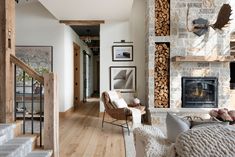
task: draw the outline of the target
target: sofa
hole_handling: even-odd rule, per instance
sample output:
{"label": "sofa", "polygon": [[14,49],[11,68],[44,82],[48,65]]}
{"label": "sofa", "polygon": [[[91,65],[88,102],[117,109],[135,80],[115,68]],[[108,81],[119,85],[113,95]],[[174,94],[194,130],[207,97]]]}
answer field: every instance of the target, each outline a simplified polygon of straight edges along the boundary
{"label": "sofa", "polygon": [[159,127],[151,126],[146,125],[141,127],[136,128],[133,132],[134,136],[136,153],[136,157],[174,157],[178,156],[183,157],[195,157],[199,156],[204,157],[235,157],[235,148],[234,150],[235,142],[235,125],[228,125],[229,123],[220,122],[216,122],[209,120],[195,121],[191,121],[180,118],[174,115],[169,115],[168,113],[166,120],[166,132],[164,133]]}

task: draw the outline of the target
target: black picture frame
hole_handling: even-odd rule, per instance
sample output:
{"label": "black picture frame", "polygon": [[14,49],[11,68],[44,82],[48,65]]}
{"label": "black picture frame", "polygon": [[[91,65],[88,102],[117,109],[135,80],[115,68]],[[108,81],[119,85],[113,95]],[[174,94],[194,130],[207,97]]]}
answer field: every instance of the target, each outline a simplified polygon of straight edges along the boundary
{"label": "black picture frame", "polygon": [[136,66],[110,66],[110,90],[117,90],[123,93],[132,93],[136,92],[137,75],[137,71]]}
{"label": "black picture frame", "polygon": [[133,45],[113,45],[112,48],[112,61],[116,62],[129,61],[133,61]]}

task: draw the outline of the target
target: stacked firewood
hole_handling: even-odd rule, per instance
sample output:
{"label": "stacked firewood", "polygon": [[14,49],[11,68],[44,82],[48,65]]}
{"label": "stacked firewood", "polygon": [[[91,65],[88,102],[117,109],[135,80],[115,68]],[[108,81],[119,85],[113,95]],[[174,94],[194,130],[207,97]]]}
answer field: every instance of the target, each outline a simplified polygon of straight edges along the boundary
{"label": "stacked firewood", "polygon": [[154,95],[155,107],[160,108],[168,108],[169,106],[169,66],[170,58],[169,60],[170,55],[170,51],[169,44],[167,43],[156,43],[155,62],[154,83],[155,81]]}
{"label": "stacked firewood", "polygon": [[155,32],[156,36],[169,36],[170,34],[170,4],[169,0],[155,0]]}

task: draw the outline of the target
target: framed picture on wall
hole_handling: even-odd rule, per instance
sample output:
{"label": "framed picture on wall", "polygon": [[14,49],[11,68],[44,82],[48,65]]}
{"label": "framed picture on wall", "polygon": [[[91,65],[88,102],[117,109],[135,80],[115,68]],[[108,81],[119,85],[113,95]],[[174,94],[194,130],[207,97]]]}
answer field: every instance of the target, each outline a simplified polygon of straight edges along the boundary
{"label": "framed picture on wall", "polygon": [[[48,73],[53,71],[53,47],[51,46],[16,46],[16,53],[15,55],[21,60],[32,68],[38,73],[41,75]],[[18,67],[16,67],[16,85],[17,87],[21,87],[23,85],[23,81],[21,80],[25,79],[25,83],[29,88],[28,90],[26,87],[26,92],[29,92],[29,94],[31,89],[30,85],[32,84],[31,77],[26,73],[24,77],[24,73],[22,69]],[[34,93],[38,94],[39,92],[36,88],[37,84],[38,84],[37,80],[34,80],[34,84],[35,88]],[[16,88],[17,93],[18,92],[22,92],[22,89],[24,88]]]}
{"label": "framed picture on wall", "polygon": [[136,66],[111,66],[110,69],[110,90],[118,90],[122,92],[131,93],[136,91],[136,81],[137,83],[136,76]]}
{"label": "framed picture on wall", "polygon": [[51,46],[16,46],[16,56],[19,58],[35,70],[41,75],[45,73],[52,72],[53,70],[53,47]]}
{"label": "framed picture on wall", "polygon": [[133,45],[113,45],[112,48],[112,61],[133,61]]}

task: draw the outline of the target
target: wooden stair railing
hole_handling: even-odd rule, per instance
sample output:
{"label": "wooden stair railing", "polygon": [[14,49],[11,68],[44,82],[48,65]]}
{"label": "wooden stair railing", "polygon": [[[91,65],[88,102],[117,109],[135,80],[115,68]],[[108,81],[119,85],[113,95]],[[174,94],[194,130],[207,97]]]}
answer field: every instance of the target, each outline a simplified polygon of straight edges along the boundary
{"label": "wooden stair railing", "polygon": [[22,69],[29,75],[33,78],[40,82],[42,84],[44,84],[44,80],[43,76],[42,76],[39,74],[33,69],[26,64],[22,61],[12,54],[10,56],[10,61],[21,68]]}
{"label": "wooden stair railing", "polygon": [[42,76],[39,74],[33,69],[26,64],[15,56],[15,55],[11,54],[10,57],[10,61],[14,64],[21,68],[23,70],[31,77],[35,79],[44,85],[44,134],[43,138],[44,144],[44,149],[48,149],[53,150],[53,154],[52,157],[59,157],[59,115],[58,106],[59,108],[58,101],[58,96],[57,81],[57,77],[55,73],[51,73],[45,74]]}

